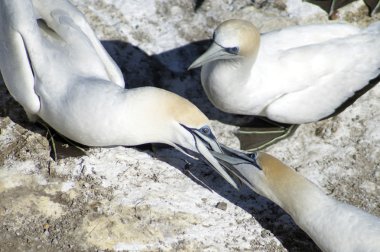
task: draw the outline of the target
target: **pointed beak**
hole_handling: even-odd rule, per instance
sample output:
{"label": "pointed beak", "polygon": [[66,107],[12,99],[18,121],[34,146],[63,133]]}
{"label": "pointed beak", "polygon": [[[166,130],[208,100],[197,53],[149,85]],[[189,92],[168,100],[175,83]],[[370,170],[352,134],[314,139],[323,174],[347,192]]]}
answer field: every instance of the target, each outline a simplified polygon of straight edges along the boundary
{"label": "pointed beak", "polygon": [[257,171],[262,171],[259,165],[256,161],[256,154],[246,153],[233,149],[218,143],[210,128],[207,132],[197,129],[188,127],[181,124],[181,126],[191,133],[192,139],[185,142],[181,141],[181,145],[173,143],[173,146],[179,150],[193,158],[198,156],[202,159],[218,172],[222,177],[236,189],[238,190],[240,186],[243,182],[253,189],[254,182],[256,178]]}
{"label": "pointed beak", "polygon": [[238,189],[238,185],[235,180],[214,156],[214,153],[219,153],[220,149],[219,150],[215,149],[212,148],[212,145],[206,145],[201,142],[198,142],[196,147],[197,147],[198,152],[208,164],[212,167],[229,183],[236,189]]}
{"label": "pointed beak", "polygon": [[255,154],[247,154],[230,148],[226,146],[222,145],[218,143],[215,137],[211,132],[207,135],[205,135],[196,130],[192,132],[195,142],[197,151],[209,165],[213,167],[222,177],[236,189],[240,187],[242,181],[252,188],[251,183],[250,176],[252,176],[252,169],[261,170],[257,163]]}
{"label": "pointed beak", "polygon": [[248,186],[253,190],[256,191],[254,182],[257,180],[257,173],[263,171],[257,161],[257,153],[244,153],[233,149],[223,145],[220,146],[223,152],[222,153],[211,151],[212,155],[216,158],[223,168],[230,174],[235,176],[235,180],[239,180],[239,181],[244,183]]}
{"label": "pointed beak", "polygon": [[209,49],[192,63],[189,67],[188,70],[196,68],[201,66],[212,61],[219,59],[231,58],[231,54],[227,53],[224,48],[214,42],[213,42]]}

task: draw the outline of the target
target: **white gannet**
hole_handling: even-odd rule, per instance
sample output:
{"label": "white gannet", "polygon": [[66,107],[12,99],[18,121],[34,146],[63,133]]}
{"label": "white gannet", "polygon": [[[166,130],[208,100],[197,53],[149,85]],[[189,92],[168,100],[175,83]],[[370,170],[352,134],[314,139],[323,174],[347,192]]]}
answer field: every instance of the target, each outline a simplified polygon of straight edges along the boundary
{"label": "white gannet", "polygon": [[0,70],[9,92],[23,107],[31,120],[41,119],[61,134],[79,143],[90,146],[112,146],[121,145],[128,146],[149,143],[163,143],[168,144],[186,153],[187,150],[198,154],[203,158],[233,186],[237,187],[235,182],[213,156],[210,151],[222,152],[209,125],[209,120],[198,108],[187,100],[173,93],[153,87],[147,87],[128,90],[124,89],[124,82],[121,72],[97,39],[84,17],[72,4],[65,0],[1,0],[0,5]]}
{"label": "white gannet", "polygon": [[380,76],[380,22],[373,24],[366,29],[362,29],[346,24],[329,24],[298,26],[290,27],[260,35],[255,26],[248,21],[240,20],[229,20],[220,24],[216,29],[213,36],[213,43],[207,51],[192,63],[189,69],[202,66],[201,75],[202,86],[211,102],[222,111],[236,114],[262,116],[276,122],[288,124],[303,124],[324,119],[340,111],[354,101],[366,90],[375,85],[380,80],[374,80]]}
{"label": "white gannet", "polygon": [[218,153],[214,153],[221,163],[226,162],[225,165],[230,171],[238,177],[255,192],[269,199],[278,205],[288,213],[299,227],[304,230],[323,251],[333,251],[356,252],[360,251],[371,252],[380,251],[380,219],[353,206],[340,202],[325,194],[313,183],[287,166],[277,159],[270,155],[262,152],[249,155],[243,155],[239,152],[233,157],[234,150],[221,145],[224,152],[231,154],[218,157]]}

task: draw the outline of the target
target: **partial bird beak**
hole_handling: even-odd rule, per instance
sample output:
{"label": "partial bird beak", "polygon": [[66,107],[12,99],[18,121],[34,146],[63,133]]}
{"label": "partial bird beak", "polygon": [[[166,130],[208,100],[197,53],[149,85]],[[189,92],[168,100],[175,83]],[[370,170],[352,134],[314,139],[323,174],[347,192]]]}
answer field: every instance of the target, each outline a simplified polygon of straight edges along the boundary
{"label": "partial bird beak", "polygon": [[[196,152],[205,161],[212,167],[228,182],[236,189],[240,188],[241,182],[248,184],[251,182],[245,178],[252,172],[248,170],[252,170],[254,166],[256,169],[260,170],[259,166],[256,162],[256,157],[252,154],[248,154],[235,150],[223,145],[219,144],[211,131],[207,134],[199,131],[199,130],[190,128],[183,126],[193,135],[195,143],[195,147],[192,151]],[[188,154],[185,148],[177,145],[175,146],[180,148],[181,150]],[[189,156],[194,156],[192,152]]]}
{"label": "partial bird beak", "polygon": [[222,166],[220,162],[215,158],[213,153],[220,153],[220,155],[223,155],[223,153],[219,152],[220,150],[215,149],[214,150],[212,145],[207,145],[199,141],[199,137],[197,140],[198,140],[196,147],[197,147],[198,152],[208,164],[212,167],[229,183],[236,189],[238,189],[238,185],[233,177],[231,177],[227,170]]}
{"label": "partial bird beak", "polygon": [[223,145],[220,145],[221,149],[222,149],[223,153],[211,151],[212,154],[225,169],[227,171],[231,174],[235,176],[236,181],[236,178],[247,185],[253,190],[256,191],[255,181],[258,181],[257,173],[263,171],[257,161],[257,153],[245,153],[235,150]]}
{"label": "partial bird beak", "polygon": [[214,42],[213,42],[209,49],[192,63],[189,67],[188,70],[196,68],[201,66],[212,61],[219,59],[228,59],[232,57],[233,56],[224,50],[226,49]]}

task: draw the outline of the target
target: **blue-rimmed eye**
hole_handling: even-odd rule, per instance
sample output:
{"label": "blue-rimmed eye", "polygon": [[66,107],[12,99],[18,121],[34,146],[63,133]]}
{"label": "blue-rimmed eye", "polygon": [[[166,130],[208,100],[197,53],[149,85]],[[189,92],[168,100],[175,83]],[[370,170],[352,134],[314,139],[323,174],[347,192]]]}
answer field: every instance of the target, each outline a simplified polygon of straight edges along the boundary
{"label": "blue-rimmed eye", "polygon": [[203,126],[200,130],[201,133],[207,136],[211,134],[211,130],[209,126]]}
{"label": "blue-rimmed eye", "polygon": [[229,53],[234,54],[238,54],[239,52],[239,48],[237,47],[231,47],[224,49]]}

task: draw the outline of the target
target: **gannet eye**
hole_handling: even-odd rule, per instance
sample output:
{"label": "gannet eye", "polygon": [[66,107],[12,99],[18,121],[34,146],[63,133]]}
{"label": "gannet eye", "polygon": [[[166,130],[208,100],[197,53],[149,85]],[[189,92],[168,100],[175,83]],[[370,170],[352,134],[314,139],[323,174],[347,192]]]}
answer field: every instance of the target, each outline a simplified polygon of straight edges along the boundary
{"label": "gannet eye", "polygon": [[233,54],[238,54],[239,52],[239,48],[237,47],[230,47],[225,49],[228,53]]}
{"label": "gannet eye", "polygon": [[211,130],[209,126],[205,125],[207,126],[202,126],[204,127],[200,128],[200,132],[205,135],[208,136],[211,134]]}

